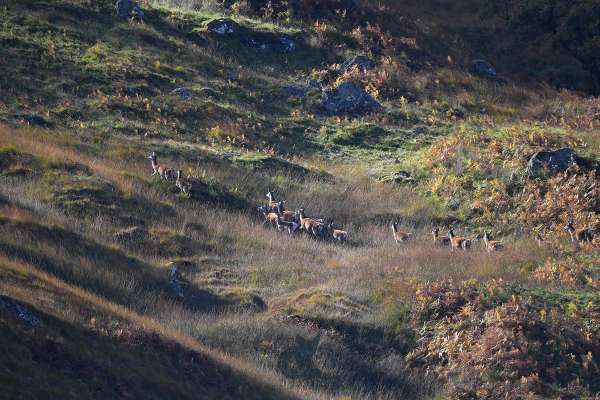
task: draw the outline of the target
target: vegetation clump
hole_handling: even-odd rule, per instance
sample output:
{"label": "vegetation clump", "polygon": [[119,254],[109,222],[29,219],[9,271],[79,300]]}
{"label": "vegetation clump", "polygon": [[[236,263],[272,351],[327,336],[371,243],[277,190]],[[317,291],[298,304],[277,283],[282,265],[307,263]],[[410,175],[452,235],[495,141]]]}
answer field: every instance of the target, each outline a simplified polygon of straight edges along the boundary
{"label": "vegetation clump", "polygon": [[448,392],[452,398],[479,398],[484,399],[507,398],[515,399],[531,396],[542,396],[546,398],[562,398],[576,393],[576,397],[589,397],[598,390],[595,375],[599,369],[597,312],[589,310],[566,312],[556,309],[536,309],[520,297],[513,295],[509,299],[495,304],[489,302],[488,294],[496,290],[492,285],[479,292],[470,284],[460,285],[450,284],[426,286],[418,292],[416,306],[414,310],[417,320],[426,321],[420,332],[417,348],[407,358],[412,362],[424,366],[430,366],[448,381]]}

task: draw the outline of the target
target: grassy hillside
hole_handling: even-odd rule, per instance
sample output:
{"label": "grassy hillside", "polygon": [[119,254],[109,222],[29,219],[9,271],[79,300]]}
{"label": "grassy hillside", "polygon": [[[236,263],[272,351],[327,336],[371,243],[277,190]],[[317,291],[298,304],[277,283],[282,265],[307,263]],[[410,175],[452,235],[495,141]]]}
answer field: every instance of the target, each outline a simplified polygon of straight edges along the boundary
{"label": "grassy hillside", "polygon": [[[273,382],[252,375],[252,368],[206,349],[190,338],[169,330],[125,308],[44,273],[30,265],[3,258],[0,269],[3,283],[2,312],[0,323],[2,334],[3,367],[2,384],[4,398],[98,398],[204,398],[297,398]],[[34,318],[26,320],[11,311],[15,304]]]}
{"label": "grassy hillside", "polygon": [[[144,23],[118,20],[112,1],[8,1],[0,6],[0,291],[1,348],[0,389],[11,398],[99,397],[104,398],[298,398],[332,399],[461,398],[594,398],[600,391],[599,261],[596,242],[575,247],[563,227],[571,219],[576,227],[598,227],[598,99],[553,87],[506,67],[510,60],[493,52],[508,43],[499,40],[484,54],[476,40],[486,27],[473,6],[444,6],[439,2],[361,2],[350,10],[313,6],[310,0],[258,11],[251,2],[237,2],[228,9],[214,2],[143,2]],[[290,211],[304,207],[309,216],[328,218],[350,235],[344,244],[271,230],[256,209],[271,188]],[[309,88],[308,79],[330,88],[350,81],[376,99],[382,107],[366,114],[331,115],[321,106],[321,89]],[[567,147],[575,152],[578,166],[561,173],[543,170],[534,175],[527,166],[534,152]],[[153,173],[148,156],[152,151],[164,162],[195,179],[190,198]],[[474,241],[470,251],[455,250],[432,243],[433,228],[452,229]],[[499,79],[483,79],[468,72],[470,59],[496,56]],[[209,23],[225,15],[239,24],[230,35],[209,32]],[[367,55],[375,68],[341,70],[339,65],[353,55]],[[485,230],[504,243],[503,251],[487,253],[480,236]],[[413,234],[409,242],[396,244],[389,226],[393,220]],[[294,41],[294,51],[269,50],[283,39]],[[29,310],[42,324],[26,322],[15,304]],[[92,381],[94,393],[82,381]]]}

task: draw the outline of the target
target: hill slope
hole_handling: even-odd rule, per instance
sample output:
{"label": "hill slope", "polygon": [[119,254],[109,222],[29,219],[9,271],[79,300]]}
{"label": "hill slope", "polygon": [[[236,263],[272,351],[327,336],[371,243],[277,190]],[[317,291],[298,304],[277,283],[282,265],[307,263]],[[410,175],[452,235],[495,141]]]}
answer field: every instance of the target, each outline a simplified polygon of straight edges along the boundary
{"label": "hill slope", "polygon": [[168,397],[185,399],[244,398],[295,398],[270,383],[262,383],[239,372],[240,365],[231,368],[230,361],[201,347],[189,339],[164,330],[158,331],[155,323],[81,289],[75,288],[55,278],[50,277],[29,266],[2,259],[0,273],[3,283],[2,290],[0,324],[2,335],[3,367],[2,382],[3,396],[16,399],[37,398],[163,398]]}
{"label": "hill slope", "polygon": [[[144,23],[118,20],[112,1],[9,1],[0,8],[0,270],[2,348],[10,357],[0,360],[1,390],[26,398],[87,396],[81,379],[91,379],[99,397],[122,398],[462,398],[587,397],[597,396],[600,349],[597,241],[575,247],[563,227],[571,219],[577,228],[598,224],[598,99],[558,90],[512,72],[506,58],[497,57],[500,76],[486,78],[468,72],[471,59],[483,55],[477,39],[486,27],[469,4],[448,6],[448,19],[439,14],[440,2],[361,2],[347,10],[300,1],[258,10],[247,1],[228,8],[207,0],[198,8],[164,1],[144,3]],[[349,232],[349,242],[341,243],[273,230],[256,209],[271,189],[289,211],[304,208],[310,217],[323,217]],[[577,165],[560,172],[541,168],[535,173],[527,166],[535,153],[567,147]],[[153,173],[149,153],[194,181],[190,197]],[[454,230],[472,241],[471,251],[453,251],[431,240],[433,227]],[[346,99],[338,91],[348,87],[364,102],[349,112],[336,112],[330,102]],[[505,244],[502,252],[486,252],[480,237],[484,230]],[[395,243],[389,229],[392,220],[413,234],[409,242]],[[224,14],[233,19],[231,34],[210,31]],[[17,315],[23,306],[43,324],[34,327]],[[343,63],[358,55],[367,67],[344,68]],[[486,56],[507,45],[498,40]]]}

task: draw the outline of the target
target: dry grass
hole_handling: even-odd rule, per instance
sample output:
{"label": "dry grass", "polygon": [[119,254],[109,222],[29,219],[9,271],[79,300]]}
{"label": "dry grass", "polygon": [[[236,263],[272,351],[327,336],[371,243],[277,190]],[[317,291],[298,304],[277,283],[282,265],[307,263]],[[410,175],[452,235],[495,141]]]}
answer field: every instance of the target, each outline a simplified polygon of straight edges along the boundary
{"label": "dry grass", "polygon": [[[162,183],[145,178],[131,178],[148,174],[148,165],[142,160],[147,148],[139,143],[139,154],[126,168],[130,175],[124,176],[116,159],[85,155],[58,144],[49,135],[37,143],[27,130],[16,136],[5,126],[0,143],[51,161],[75,163],[87,166],[93,173],[132,196],[167,205],[173,214],[150,218],[147,209],[134,210],[145,220],[149,230],[163,236],[180,234],[190,240],[188,257],[196,266],[182,271],[189,292],[208,291],[214,302],[222,301],[218,293],[242,291],[256,293],[268,304],[271,311],[265,314],[244,313],[225,307],[200,307],[176,300],[169,292],[168,270],[163,265],[177,257],[157,254],[155,247],[136,249],[122,248],[111,240],[118,223],[107,215],[80,219],[28,195],[27,182],[16,184],[7,179],[0,184],[0,189],[10,203],[2,209],[6,227],[17,233],[14,237],[4,236],[2,252],[14,266],[31,259],[28,270],[94,303],[196,351],[206,351],[204,343],[221,350],[215,353],[218,360],[236,365],[247,374],[260,381],[287,386],[302,398],[328,398],[344,394],[357,398],[396,398],[401,393],[425,397],[436,390],[435,383],[412,375],[398,366],[394,383],[382,383],[380,389],[373,389],[371,381],[358,379],[347,366],[356,361],[346,342],[335,336],[324,338],[317,361],[321,373],[335,376],[324,387],[320,377],[307,375],[300,381],[282,382],[276,371],[279,355],[295,343],[295,336],[310,337],[315,329],[280,322],[287,308],[276,306],[284,299],[300,310],[320,310],[322,318],[331,319],[344,326],[374,326],[376,330],[386,329],[382,315],[386,303],[409,300],[415,282],[474,279],[482,280],[499,279],[515,282],[528,282],[521,269],[546,258],[547,253],[533,249],[532,243],[506,237],[507,250],[497,254],[487,254],[479,242],[467,253],[433,246],[430,237],[430,219],[422,214],[406,215],[400,224],[415,234],[414,240],[399,245],[393,241],[389,222],[407,209],[419,210],[420,197],[412,190],[368,182],[364,175],[348,173],[333,183],[310,179],[299,181],[289,178],[290,186],[281,185],[280,197],[285,198],[289,209],[304,206],[311,215],[332,218],[350,231],[350,242],[345,245],[316,241],[302,234],[293,237],[262,226],[254,210],[232,210],[215,205],[188,200],[164,189]],[[222,182],[242,182],[255,190],[254,199],[261,201],[266,191],[261,172],[250,173],[233,166],[211,166],[207,163],[201,166],[208,178],[213,174]],[[390,360],[377,358],[372,361],[382,365],[369,372],[375,381],[387,375]],[[294,293],[318,293],[312,299],[316,305],[306,308],[295,300]],[[37,223],[46,219],[57,226],[43,235],[43,227]],[[362,311],[344,316],[350,304]],[[265,350],[261,343],[266,341],[281,344]],[[109,144],[105,154],[112,154],[119,141]],[[334,354],[343,354],[345,361],[337,365]],[[70,237],[68,243],[61,243],[60,234]],[[126,151],[131,152],[136,146],[130,141]]]}
{"label": "dry grass", "polygon": [[[111,302],[79,287],[71,285],[28,264],[15,262],[3,256],[0,259],[0,265],[2,270],[37,278],[41,283],[44,291],[56,292],[64,301],[68,298],[67,309],[62,310],[65,314],[69,313],[69,308],[80,307],[82,303],[108,318],[124,321],[149,333],[153,332],[159,334],[162,338],[176,343],[190,350],[206,355],[219,364],[233,368],[240,374],[249,378],[260,385],[265,384],[287,397],[292,398],[296,396],[309,399],[315,399],[319,397],[307,389],[295,390],[287,386],[278,376],[267,370],[257,368],[256,366],[202,345],[196,340],[176,330],[171,329],[155,320],[136,313],[126,307]],[[1,288],[3,293],[13,295],[27,302],[37,305],[35,294],[39,294],[40,289],[28,289],[19,285],[15,286],[3,284]]]}

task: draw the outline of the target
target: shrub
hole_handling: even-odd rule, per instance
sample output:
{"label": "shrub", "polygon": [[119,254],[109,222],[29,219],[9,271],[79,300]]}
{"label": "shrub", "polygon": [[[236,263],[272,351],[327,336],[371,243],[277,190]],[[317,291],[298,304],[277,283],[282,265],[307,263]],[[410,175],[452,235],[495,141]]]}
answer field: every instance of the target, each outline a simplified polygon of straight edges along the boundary
{"label": "shrub", "polygon": [[451,398],[504,399],[518,399],[539,396],[547,398],[578,398],[599,390],[600,386],[596,376],[600,370],[600,340],[597,316],[593,311],[564,313],[557,310],[541,311],[532,308],[520,298],[514,296],[498,305],[486,300],[485,291],[493,290],[495,285],[477,289],[472,283],[454,284],[447,282],[425,285],[419,291],[413,312],[417,319],[426,322],[419,339],[417,349],[408,356],[408,360],[434,371],[447,380],[446,389]]}
{"label": "shrub", "polygon": [[594,271],[588,266],[583,263],[578,261],[571,257],[561,260],[547,260],[544,264],[533,271],[532,276],[535,280],[547,283],[568,287],[583,288],[587,287],[594,288],[600,288],[600,282],[594,278]]}
{"label": "shrub", "polygon": [[508,29],[517,33],[519,37],[529,42],[550,43],[559,50],[565,51],[580,62],[583,67],[594,77],[596,93],[600,88],[600,43],[598,39],[600,22],[600,6],[597,0],[586,0],[574,2],[569,0],[486,0],[484,4],[488,14],[501,13]]}
{"label": "shrub", "polygon": [[271,18],[288,18],[315,19],[332,18],[341,15],[345,15],[352,7],[352,1],[342,0],[246,0],[247,7],[252,11]]}

